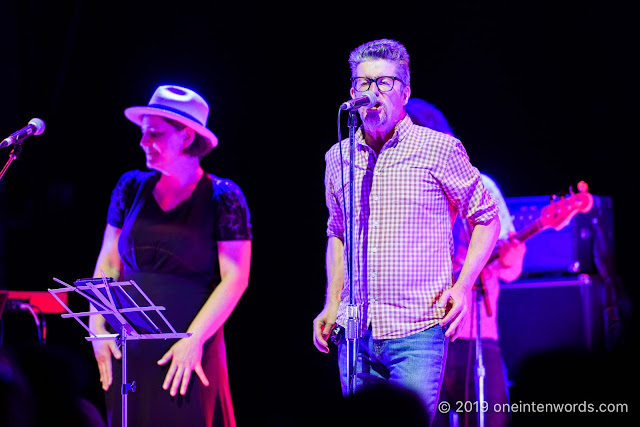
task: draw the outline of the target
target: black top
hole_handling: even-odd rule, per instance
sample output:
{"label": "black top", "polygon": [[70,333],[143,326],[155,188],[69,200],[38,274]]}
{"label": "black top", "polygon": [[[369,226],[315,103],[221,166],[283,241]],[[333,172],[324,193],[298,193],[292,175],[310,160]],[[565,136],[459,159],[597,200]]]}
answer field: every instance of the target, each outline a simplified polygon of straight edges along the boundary
{"label": "black top", "polygon": [[[155,199],[152,192],[161,175],[156,172],[144,172],[135,170],[123,174],[113,192],[107,218],[108,224],[121,229],[118,248],[124,267],[123,281],[134,280],[154,304],[167,308],[162,312],[177,332],[185,332],[191,322],[220,280],[217,241],[251,240],[250,216],[243,193],[234,182],[205,173],[194,190],[192,196],[171,210],[163,211]],[[204,387],[195,373],[191,375],[187,396],[171,398],[168,391],[162,390],[162,383],[171,362],[161,367],[156,363],[177,340],[152,340],[130,341],[128,345],[127,382],[136,381],[137,391],[128,395],[128,421],[132,425],[233,425],[234,418],[228,382],[223,332],[222,328],[205,343],[202,362],[211,386]],[[120,389],[121,361],[114,361],[114,382],[108,393],[107,406],[114,425],[118,425],[120,420],[121,398]]]}
{"label": "black top", "polygon": [[234,182],[204,173],[190,198],[168,211],[162,211],[152,194],[153,189],[160,177],[160,173],[135,170],[126,173],[122,176],[112,194],[106,223],[122,229],[118,247],[124,265],[125,275],[130,271],[162,272],[217,283],[220,279],[216,242],[228,240],[251,240],[251,229],[249,212],[243,193]]}

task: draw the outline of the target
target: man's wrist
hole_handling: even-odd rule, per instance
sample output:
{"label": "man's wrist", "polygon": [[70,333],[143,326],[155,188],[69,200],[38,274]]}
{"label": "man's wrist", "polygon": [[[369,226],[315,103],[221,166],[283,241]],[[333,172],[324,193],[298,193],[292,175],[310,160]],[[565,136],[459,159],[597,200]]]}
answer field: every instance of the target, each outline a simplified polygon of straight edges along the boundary
{"label": "man's wrist", "polygon": [[333,307],[337,308],[339,305],[341,301],[341,299],[338,295],[338,297],[334,297],[325,295],[325,306],[329,307]]}

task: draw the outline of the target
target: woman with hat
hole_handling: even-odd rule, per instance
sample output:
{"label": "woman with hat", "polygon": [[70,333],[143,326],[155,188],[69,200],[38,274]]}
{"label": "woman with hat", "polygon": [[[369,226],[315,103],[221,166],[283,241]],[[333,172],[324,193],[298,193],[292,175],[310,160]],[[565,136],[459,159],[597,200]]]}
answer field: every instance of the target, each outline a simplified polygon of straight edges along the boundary
{"label": "woman with hat", "polygon": [[[177,332],[190,332],[190,337],[177,340],[132,340],[127,343],[127,377],[136,382],[136,391],[128,394],[127,421],[136,426],[174,425],[205,426],[235,426],[235,421],[229,388],[223,327],[248,285],[251,248],[251,228],[248,209],[243,193],[234,182],[204,172],[199,160],[218,144],[217,138],[206,126],[209,108],[205,100],[193,90],[177,86],[159,86],[147,105],[125,109],[125,117],[140,127],[142,132],[140,144],[146,158],[146,165],[151,171],[131,170],[122,176],[112,193],[102,245],[93,277],[100,277],[102,273],[119,281],[134,280],[156,305],[165,307],[164,315]],[[113,340],[92,341],[102,384],[107,396],[107,416],[110,425],[118,425],[121,419],[122,399],[120,388],[121,353]],[[98,334],[110,332],[104,318],[95,314],[90,321],[91,329]]]}

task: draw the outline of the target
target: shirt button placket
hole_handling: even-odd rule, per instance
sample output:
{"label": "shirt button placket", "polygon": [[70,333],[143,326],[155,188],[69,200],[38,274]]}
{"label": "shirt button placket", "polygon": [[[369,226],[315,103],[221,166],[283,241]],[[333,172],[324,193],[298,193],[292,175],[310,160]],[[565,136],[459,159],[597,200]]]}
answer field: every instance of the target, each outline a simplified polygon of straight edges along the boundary
{"label": "shirt button placket", "polygon": [[[371,301],[373,305],[377,305],[379,296],[379,289],[377,280],[378,276],[378,268],[380,264],[380,253],[379,249],[380,239],[380,220],[379,222],[381,208],[380,207],[380,196],[378,192],[379,184],[374,180],[373,185],[373,189],[375,192],[373,196],[372,223],[374,232],[373,233],[373,246],[371,249],[373,264],[373,268],[371,272],[372,288],[372,297]],[[379,177],[381,173],[377,170],[374,170],[374,176]]]}

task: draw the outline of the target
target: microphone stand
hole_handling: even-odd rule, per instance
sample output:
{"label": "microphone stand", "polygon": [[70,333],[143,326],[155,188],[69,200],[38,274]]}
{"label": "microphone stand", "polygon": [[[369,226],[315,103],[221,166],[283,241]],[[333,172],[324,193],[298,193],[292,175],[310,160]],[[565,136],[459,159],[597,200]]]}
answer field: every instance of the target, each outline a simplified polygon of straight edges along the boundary
{"label": "microphone stand", "polygon": [[22,145],[21,143],[18,143],[14,144],[9,156],[9,159],[0,172],[0,181],[2,178],[13,161],[17,159],[20,155],[22,150]]}
{"label": "microphone stand", "polygon": [[349,303],[347,307],[347,323],[345,331],[345,336],[347,340],[347,368],[348,394],[352,395],[355,391],[356,366],[357,360],[358,344],[357,339],[359,334],[358,309],[354,302],[353,276],[354,276],[354,206],[355,202],[354,187],[355,139],[355,129],[357,120],[355,108],[349,111],[348,122],[350,146],[350,200],[348,236],[348,255],[349,263],[348,267],[349,271]]}
{"label": "microphone stand", "polygon": [[478,414],[478,427],[485,427],[484,412],[481,406],[485,400],[484,395],[484,380],[486,373],[483,361],[483,353],[481,331],[481,311],[483,301],[488,316],[492,315],[490,304],[486,294],[487,290],[481,280],[474,284],[473,288],[476,294],[476,328],[475,351],[476,355],[475,359],[476,377],[476,389],[477,405],[476,409]]}

